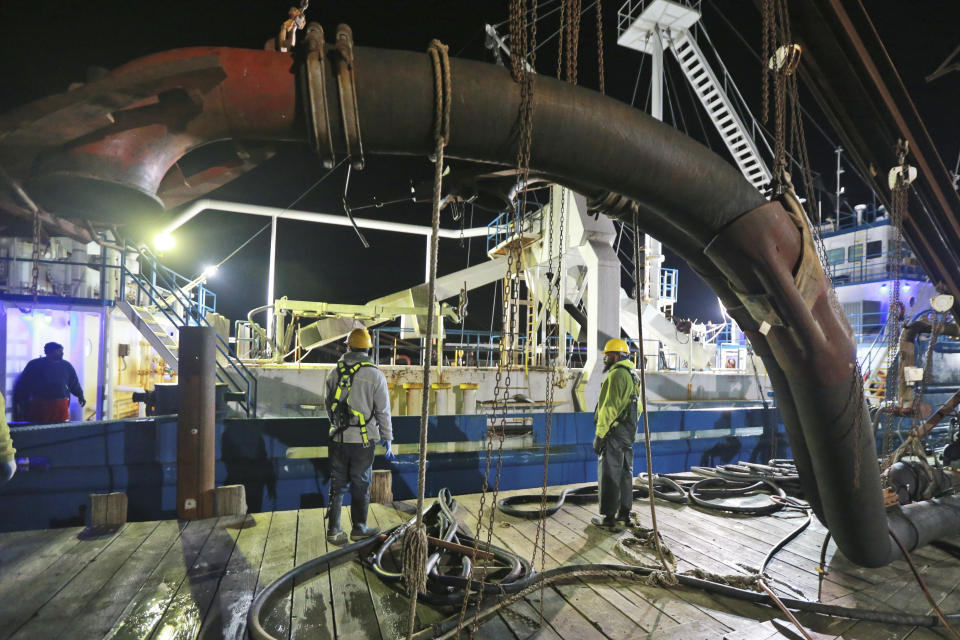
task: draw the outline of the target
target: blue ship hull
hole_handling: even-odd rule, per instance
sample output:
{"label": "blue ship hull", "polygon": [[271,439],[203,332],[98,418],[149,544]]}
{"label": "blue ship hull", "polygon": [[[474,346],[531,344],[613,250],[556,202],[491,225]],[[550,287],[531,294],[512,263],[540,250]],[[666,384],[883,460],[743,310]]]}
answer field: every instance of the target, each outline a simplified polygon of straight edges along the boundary
{"label": "blue ship hull", "polygon": [[[119,491],[127,493],[129,521],[176,518],[176,416],[142,419],[12,428],[18,458],[29,458],[29,467],[0,489],[0,532],[88,524],[88,494]],[[329,425],[325,418],[281,418],[277,419],[225,420],[217,422],[217,484],[245,484],[250,511],[283,510],[326,506],[330,468],[327,459],[287,459],[287,448],[326,446]],[[770,458],[770,433],[777,428],[777,457],[790,457],[778,411],[758,409],[659,410],[649,413],[655,473],[678,472],[700,464],[712,465],[743,460],[765,462]],[[486,460],[487,415],[451,415],[430,418],[429,440],[444,450],[429,453],[426,495],[435,496],[440,488],[449,487],[455,494],[481,491]],[[552,416],[549,484],[563,484],[596,481],[597,466],[592,444],[594,427],[591,413],[565,413]],[[545,415],[533,414],[531,434],[506,438],[499,487],[504,490],[540,487],[543,479],[543,455],[546,438]],[[394,499],[415,498],[417,478],[417,455],[412,452],[418,440],[419,417],[394,417],[395,444],[403,451],[392,464],[378,456],[374,468],[392,468]],[[647,468],[642,440],[635,445],[635,472]],[[495,482],[498,442],[494,437],[490,484]]]}

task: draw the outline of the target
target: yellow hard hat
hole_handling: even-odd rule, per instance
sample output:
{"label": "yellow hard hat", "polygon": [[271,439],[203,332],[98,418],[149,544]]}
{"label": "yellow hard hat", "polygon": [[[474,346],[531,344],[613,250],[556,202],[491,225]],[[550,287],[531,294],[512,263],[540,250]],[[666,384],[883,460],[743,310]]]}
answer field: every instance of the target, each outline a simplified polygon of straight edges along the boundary
{"label": "yellow hard hat", "polygon": [[349,347],[359,349],[368,349],[372,347],[372,342],[370,334],[366,328],[355,328],[350,333],[347,342]]}
{"label": "yellow hard hat", "polygon": [[629,354],[629,349],[627,343],[623,339],[617,338],[608,340],[603,350],[604,353],[617,352],[625,354]]}

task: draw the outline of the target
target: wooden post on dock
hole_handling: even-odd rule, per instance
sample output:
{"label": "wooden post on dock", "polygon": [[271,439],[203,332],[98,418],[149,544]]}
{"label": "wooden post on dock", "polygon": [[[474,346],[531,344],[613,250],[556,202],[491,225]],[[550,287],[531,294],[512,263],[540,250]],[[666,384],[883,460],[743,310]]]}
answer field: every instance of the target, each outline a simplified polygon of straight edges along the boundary
{"label": "wooden post on dock", "polygon": [[223,516],[231,516],[246,515],[247,511],[247,505],[245,497],[245,487],[241,484],[235,485],[226,485],[220,486],[215,488],[216,502],[216,514],[218,517]]}
{"label": "wooden post on dock", "polygon": [[378,504],[389,504],[393,502],[392,485],[392,474],[391,470],[374,470],[371,484],[370,499],[371,503]]}
{"label": "wooden post on dock", "polygon": [[215,479],[215,433],[216,335],[212,327],[184,326],[179,329],[178,380],[179,405],[177,437],[177,515],[183,519],[195,519],[213,517],[215,513],[214,487]]}
{"label": "wooden post on dock", "polygon": [[90,501],[91,527],[105,527],[118,526],[126,523],[128,502],[126,494],[121,492],[116,492],[105,494],[89,494]]}

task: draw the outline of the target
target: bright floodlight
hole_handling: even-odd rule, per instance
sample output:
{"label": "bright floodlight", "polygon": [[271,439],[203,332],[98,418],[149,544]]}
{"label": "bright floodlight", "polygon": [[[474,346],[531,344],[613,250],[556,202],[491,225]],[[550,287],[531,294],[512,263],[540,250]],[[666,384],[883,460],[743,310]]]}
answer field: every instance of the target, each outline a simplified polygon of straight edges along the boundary
{"label": "bright floodlight", "polygon": [[155,237],[154,242],[155,248],[159,251],[166,251],[171,249],[174,247],[175,243],[173,236],[167,233],[161,233]]}
{"label": "bright floodlight", "polygon": [[208,278],[212,276],[216,273],[218,269],[218,265],[209,265],[204,268],[202,272],[204,276]]}

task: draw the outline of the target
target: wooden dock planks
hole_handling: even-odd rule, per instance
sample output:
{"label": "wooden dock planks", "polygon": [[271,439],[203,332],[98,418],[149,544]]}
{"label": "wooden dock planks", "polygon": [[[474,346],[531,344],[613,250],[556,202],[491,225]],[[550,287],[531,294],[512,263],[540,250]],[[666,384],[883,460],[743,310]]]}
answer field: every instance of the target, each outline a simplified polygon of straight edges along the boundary
{"label": "wooden dock planks", "polygon": [[[246,614],[255,594],[293,567],[335,548],[326,544],[325,509],[306,509],[190,522],[129,523],[113,530],[71,529],[0,534],[0,640],[96,638],[246,638]],[[797,633],[778,611],[684,588],[665,589],[622,580],[573,582],[544,589],[544,626],[538,629],[540,593],[536,591],[484,623],[477,631],[478,638],[571,640],[581,638],[727,638],[731,640],[768,639]],[[407,598],[355,559],[296,585],[262,615],[264,626],[278,638],[368,638],[388,640],[406,635]],[[658,523],[682,570],[694,567],[721,573],[746,573],[739,565],[757,566],[769,548],[801,521],[795,516],[733,517],[686,507],[658,504]],[[876,571],[851,565],[830,546],[823,601],[848,606],[926,613],[931,609],[902,560]],[[568,505],[546,522],[547,568],[561,564],[627,562],[616,550],[616,537],[589,524],[596,507]],[[816,568],[824,530],[817,522],[776,557],[770,568],[776,591],[790,593],[784,582],[814,598],[817,584]],[[924,640],[943,636],[938,630],[860,622],[800,614],[800,620],[813,638],[867,638],[883,640]],[[960,560],[927,547],[912,554],[936,600],[950,613],[956,613],[960,599]],[[530,558],[537,533],[537,522],[498,514],[492,541]],[[413,510],[409,502],[371,506],[368,523],[386,530],[407,520]],[[459,496],[461,521],[474,530],[480,495]],[[421,604],[417,610],[417,629],[431,625],[452,614]],[[648,503],[639,500],[634,508],[642,523],[649,522]],[[345,530],[351,526],[348,506],[342,513]]]}
{"label": "wooden dock planks", "polygon": [[[333,638],[335,633],[331,589],[331,579],[328,571],[297,584],[293,589],[290,636],[291,640],[307,640],[313,638]],[[295,564],[300,565],[327,552],[326,536],[326,509],[320,508],[299,510]]]}
{"label": "wooden dock planks", "polygon": [[134,593],[126,596],[127,605],[103,637],[113,639],[130,639],[150,637],[175,599],[187,577],[188,569],[201,561],[203,550],[218,521],[211,519],[183,523],[176,541],[171,544],[146,579]]}
{"label": "wooden dock planks", "polygon": [[116,575],[158,527],[157,521],[127,524],[109,546],[109,553],[101,553],[95,561],[91,560],[71,579],[41,606],[30,619],[9,636],[12,640],[27,640],[37,638],[59,638],[76,630],[76,618],[89,610],[91,601]]}
{"label": "wooden dock planks", "polygon": [[106,530],[97,530],[89,532],[89,538],[85,540],[80,539],[84,532],[76,533],[76,540],[64,541],[44,557],[45,553],[37,554],[42,557],[35,571],[22,570],[19,590],[15,584],[10,593],[5,594],[0,616],[0,638],[9,638],[31,619],[52,599],[119,537],[127,526]]}

